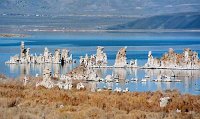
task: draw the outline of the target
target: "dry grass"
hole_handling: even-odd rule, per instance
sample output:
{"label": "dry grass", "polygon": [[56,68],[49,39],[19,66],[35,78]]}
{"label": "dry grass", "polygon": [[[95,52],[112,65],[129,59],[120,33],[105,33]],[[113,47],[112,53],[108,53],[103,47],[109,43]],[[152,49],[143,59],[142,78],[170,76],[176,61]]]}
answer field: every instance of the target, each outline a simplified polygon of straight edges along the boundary
{"label": "dry grass", "polygon": [[2,79],[6,79],[7,78],[4,74],[0,74],[0,78]]}
{"label": "dry grass", "polygon": [[[78,91],[74,89],[69,91],[59,90],[58,88],[50,89],[46,89],[42,87],[36,88],[32,86],[24,86],[18,81],[0,81],[0,117],[3,119],[15,118],[24,119],[28,118],[33,119],[47,118],[49,119],[53,118],[70,119],[81,119],[86,118],[97,119],[95,118],[102,119],[109,118],[122,119],[142,119],[149,118],[147,119],[165,118],[169,119],[174,118],[186,119],[193,118],[200,118],[200,96],[186,95],[182,95],[175,91],[168,91],[164,93],[158,92],[148,92],[140,93],[136,92],[130,93],[116,93],[108,91],[105,91],[93,93],[86,90]],[[170,103],[164,108],[159,108],[159,99],[164,96],[168,96],[172,99]],[[180,109],[183,111],[180,113],[176,113],[176,109]]]}

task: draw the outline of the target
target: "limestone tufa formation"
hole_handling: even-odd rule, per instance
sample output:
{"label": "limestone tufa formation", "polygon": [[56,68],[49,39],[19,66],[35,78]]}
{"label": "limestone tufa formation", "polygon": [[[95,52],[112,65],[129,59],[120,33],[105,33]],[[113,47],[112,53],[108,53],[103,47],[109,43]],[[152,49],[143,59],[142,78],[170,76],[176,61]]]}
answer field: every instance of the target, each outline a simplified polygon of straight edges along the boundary
{"label": "limestone tufa formation", "polygon": [[16,55],[9,58],[11,59],[5,63],[10,64],[24,64],[33,63],[37,64],[50,63],[57,64],[61,63],[63,64],[68,63],[72,63],[72,55],[70,55],[69,51],[67,49],[63,49],[61,53],[61,50],[60,49],[56,49],[54,55],[52,55],[49,51],[47,47],[45,47],[43,56],[41,53],[38,57],[35,53],[35,55],[31,55],[30,52],[30,48],[25,48],[24,42],[21,42],[20,51],[20,56]]}
{"label": "limestone tufa formation", "polygon": [[85,88],[86,87],[82,84],[84,83],[79,82],[81,83],[78,83],[76,88],[78,89],[76,90],[80,90]]}
{"label": "limestone tufa formation", "polygon": [[96,65],[101,66],[103,66],[107,64],[107,57],[106,53],[103,52],[104,47],[99,46],[97,47],[96,60]]}
{"label": "limestone tufa formation", "polygon": [[47,68],[46,67],[43,71],[43,80],[41,82],[37,82],[36,85],[36,87],[41,86],[42,86],[49,89],[54,87],[56,86],[61,89],[68,90],[72,89],[72,80],[71,78],[64,75],[61,76],[60,80],[56,81],[51,79],[52,78],[51,71]]}
{"label": "limestone tufa formation", "polygon": [[121,48],[118,52],[116,56],[114,67],[121,67],[119,68],[128,67],[137,67],[137,60],[131,60],[129,65],[127,62],[126,51],[127,47],[123,47],[125,48]]}
{"label": "limestone tufa formation", "polygon": [[160,98],[160,107],[162,107],[162,108],[167,106],[168,102],[169,104],[170,97],[162,97],[164,98]]}
{"label": "limestone tufa formation", "polygon": [[65,49],[63,49],[61,55],[61,63],[72,63],[72,54],[70,54],[69,50]]}
{"label": "limestone tufa formation", "polygon": [[149,51],[148,58],[148,60],[144,67],[145,68],[149,68],[166,69],[200,69],[200,61],[198,57],[198,53],[197,52],[193,52],[192,50],[188,48],[184,49],[184,52],[181,54],[175,53],[173,49],[171,47],[168,52],[169,53],[165,53],[160,59],[156,58],[153,58],[151,51]]}
{"label": "limestone tufa formation", "polygon": [[123,47],[125,48],[121,48],[118,52],[116,56],[114,67],[126,67],[127,66],[127,62],[126,59],[127,59],[126,55],[126,51],[127,47]]}
{"label": "limestone tufa formation", "polygon": [[98,46],[97,49],[97,51],[95,55],[91,55],[90,58],[86,53],[85,57],[80,56],[82,57],[80,57],[80,62],[79,60],[80,64],[81,64],[85,66],[86,67],[106,67],[107,65],[107,57],[106,53],[103,52],[104,48],[105,47]]}
{"label": "limestone tufa formation", "polygon": [[46,88],[53,88],[55,84],[53,83],[55,82],[51,81],[51,71],[48,69],[44,69],[43,72],[43,80],[40,82],[36,83],[36,87],[40,86],[44,86]]}

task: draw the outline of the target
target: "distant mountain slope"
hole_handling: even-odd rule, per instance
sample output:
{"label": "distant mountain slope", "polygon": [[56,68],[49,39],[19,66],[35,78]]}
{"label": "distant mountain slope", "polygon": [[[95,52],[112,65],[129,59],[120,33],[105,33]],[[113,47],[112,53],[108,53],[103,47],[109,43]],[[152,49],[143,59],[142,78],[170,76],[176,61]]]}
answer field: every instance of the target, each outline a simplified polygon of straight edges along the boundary
{"label": "distant mountain slope", "polygon": [[152,15],[168,13],[192,12],[196,12],[200,11],[200,1],[198,0],[0,0],[0,14],[9,14],[13,13],[18,14],[36,14],[57,15],[79,14],[90,14],[97,15],[95,14],[102,15],[108,14],[113,15],[139,15],[143,16],[148,15]]}
{"label": "distant mountain slope", "polygon": [[200,13],[180,13],[182,14],[178,14],[162,15],[156,16],[144,18],[138,19],[131,22],[130,22],[123,24],[115,25],[108,28],[106,29],[111,30],[119,30],[136,29],[200,29]]}

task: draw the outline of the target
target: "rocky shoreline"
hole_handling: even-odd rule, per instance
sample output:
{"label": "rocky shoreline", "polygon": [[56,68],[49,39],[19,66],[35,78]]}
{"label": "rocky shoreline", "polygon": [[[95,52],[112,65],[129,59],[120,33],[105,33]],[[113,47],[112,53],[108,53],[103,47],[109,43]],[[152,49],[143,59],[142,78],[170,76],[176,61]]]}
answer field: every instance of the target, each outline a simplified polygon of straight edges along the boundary
{"label": "rocky shoreline", "polygon": [[[119,119],[124,118],[128,118],[132,119],[137,118],[143,119],[147,118],[152,118],[157,119],[164,118],[168,119],[175,118],[186,119],[190,118],[194,118],[198,119],[200,116],[200,96],[185,94],[186,95],[181,94],[177,91],[153,92],[128,92],[124,93],[120,92],[105,91],[97,92],[91,92],[86,88],[78,90],[74,87],[70,90],[62,90],[56,87],[49,89],[47,89],[41,86],[37,87],[37,88],[29,83],[28,85],[23,85],[23,78],[13,80],[5,79],[7,80],[2,79],[0,82],[0,117],[3,119],[11,118],[36,119],[47,118],[49,119],[54,118],[69,119],[96,118],[100,119],[109,118],[115,118]],[[163,108],[161,105],[161,99],[167,98],[166,97],[170,99]],[[32,83],[40,79],[40,77],[30,79]]]}

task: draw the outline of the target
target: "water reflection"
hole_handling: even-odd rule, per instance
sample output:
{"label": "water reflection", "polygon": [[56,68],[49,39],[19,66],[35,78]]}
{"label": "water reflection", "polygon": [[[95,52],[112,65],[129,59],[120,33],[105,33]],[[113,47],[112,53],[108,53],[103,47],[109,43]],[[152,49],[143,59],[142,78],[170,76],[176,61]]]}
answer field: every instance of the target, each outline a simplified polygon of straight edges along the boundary
{"label": "water reflection", "polygon": [[[109,83],[101,82],[98,83],[97,88],[103,88],[107,87],[107,89],[110,88],[113,90],[118,87],[119,87],[123,90],[124,90],[128,87],[130,91],[142,91],[140,92],[147,91],[154,91],[161,90],[159,91],[170,90],[174,90],[174,89],[178,90],[182,93],[200,94],[199,90],[196,90],[199,88],[200,82],[200,71],[198,70],[178,70],[158,69],[125,69],[121,68],[123,69],[106,69],[108,70],[104,72],[107,74],[100,74],[104,77],[101,78],[105,78],[106,75],[111,74],[114,76],[118,75],[120,80],[119,83],[113,82]],[[153,80],[157,78],[158,75],[167,76],[171,77],[172,82],[154,82]],[[142,83],[142,79],[146,76],[148,76],[147,80],[143,82]],[[138,81],[131,81],[132,78],[138,78]],[[181,80],[181,82],[173,82],[173,81],[174,80]],[[130,81],[127,84],[126,80]]]}
{"label": "water reflection", "polygon": [[[111,75],[114,77],[119,77],[119,82],[111,82],[107,83],[102,81],[103,82],[88,82],[88,85],[93,92],[99,89],[104,89],[104,88],[113,90],[117,88],[122,88],[120,89],[124,90],[127,88],[131,91],[138,91],[142,92],[147,91],[154,91],[161,90],[159,91],[168,90],[178,89],[181,93],[200,94],[200,70],[180,70],[158,69],[146,69],[126,68],[128,69],[122,68],[101,68],[103,69],[96,68],[98,69],[93,69],[97,76],[103,78],[104,80],[107,75]],[[74,64],[70,65],[70,64],[62,66],[58,64],[19,64],[21,65],[14,64],[11,64],[7,65],[9,68],[11,73],[15,73],[17,72],[19,76],[31,75],[34,76],[37,74],[41,75],[44,68],[46,67],[52,70],[52,72],[54,76],[58,76],[62,74],[65,74],[73,69],[73,68],[77,66]],[[157,78],[158,75],[167,76],[171,77],[172,80],[180,80],[183,82],[154,82],[153,80]],[[146,81],[142,82],[142,80],[147,76]],[[130,79],[138,79],[138,81],[134,81]]]}
{"label": "water reflection", "polygon": [[62,66],[59,64],[55,64],[48,63],[44,64],[6,64],[9,68],[11,73],[16,73],[17,71],[18,75],[18,76],[22,76],[29,75],[35,76],[37,74],[42,75],[43,71],[43,69],[48,68],[49,70],[50,68],[52,72],[55,77],[57,76],[57,77],[61,75],[61,74],[65,74],[72,70],[76,65],[70,64],[66,64]]}

